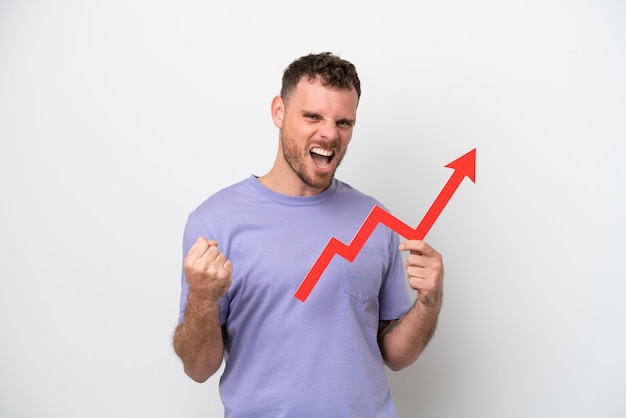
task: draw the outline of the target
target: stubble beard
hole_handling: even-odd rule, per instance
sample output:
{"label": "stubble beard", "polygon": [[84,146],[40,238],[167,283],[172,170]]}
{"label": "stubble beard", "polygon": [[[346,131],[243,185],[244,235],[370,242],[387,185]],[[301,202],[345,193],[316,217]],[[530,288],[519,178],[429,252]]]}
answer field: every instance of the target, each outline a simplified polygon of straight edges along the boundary
{"label": "stubble beard", "polygon": [[283,127],[280,131],[280,139],[283,155],[285,160],[292,170],[304,184],[312,188],[323,190],[327,189],[332,182],[336,170],[339,166],[345,154],[345,150],[341,155],[335,155],[335,159],[337,160],[337,164],[333,170],[326,173],[309,175],[306,168],[305,160],[309,155],[302,155],[294,139],[290,137]]}

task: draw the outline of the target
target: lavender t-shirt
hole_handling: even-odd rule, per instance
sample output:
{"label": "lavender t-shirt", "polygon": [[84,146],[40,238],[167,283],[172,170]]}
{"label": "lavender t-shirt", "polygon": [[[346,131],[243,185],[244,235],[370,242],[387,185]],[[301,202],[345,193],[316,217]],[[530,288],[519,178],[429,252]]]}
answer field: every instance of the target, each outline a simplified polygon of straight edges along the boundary
{"label": "lavender t-shirt", "polygon": [[[313,197],[294,197],[276,193],[263,186],[253,175],[246,179],[214,194],[189,215],[184,236],[184,255],[199,236],[217,240],[220,249],[233,262],[233,283],[220,302],[220,320],[226,327],[225,369],[220,381],[220,391],[226,417],[290,417],[342,417],[397,417],[377,340],[378,320],[397,319],[407,312],[411,305],[396,234],[380,223],[352,263],[336,254],[304,303],[295,298],[294,293],[332,236],[348,245],[374,206],[381,203],[336,179],[327,190]],[[188,288],[183,272],[179,323],[184,319]]]}

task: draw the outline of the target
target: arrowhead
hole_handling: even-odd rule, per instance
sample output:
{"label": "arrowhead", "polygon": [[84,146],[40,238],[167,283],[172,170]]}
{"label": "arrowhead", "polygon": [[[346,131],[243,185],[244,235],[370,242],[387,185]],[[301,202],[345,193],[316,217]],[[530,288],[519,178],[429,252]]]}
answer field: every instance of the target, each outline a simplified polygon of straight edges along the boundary
{"label": "arrowhead", "polygon": [[445,166],[446,167],[454,169],[456,174],[463,176],[467,176],[471,181],[475,183],[476,156],[476,148],[475,148],[452,162]]}

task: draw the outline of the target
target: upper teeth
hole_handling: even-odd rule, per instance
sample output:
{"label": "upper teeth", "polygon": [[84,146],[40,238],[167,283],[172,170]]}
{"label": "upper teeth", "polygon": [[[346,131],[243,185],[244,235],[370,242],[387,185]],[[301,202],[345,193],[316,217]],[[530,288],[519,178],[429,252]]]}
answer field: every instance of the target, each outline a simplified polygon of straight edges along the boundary
{"label": "upper teeth", "polygon": [[333,151],[331,150],[327,150],[320,148],[314,148],[310,151],[312,152],[323,156],[329,157],[333,155]]}

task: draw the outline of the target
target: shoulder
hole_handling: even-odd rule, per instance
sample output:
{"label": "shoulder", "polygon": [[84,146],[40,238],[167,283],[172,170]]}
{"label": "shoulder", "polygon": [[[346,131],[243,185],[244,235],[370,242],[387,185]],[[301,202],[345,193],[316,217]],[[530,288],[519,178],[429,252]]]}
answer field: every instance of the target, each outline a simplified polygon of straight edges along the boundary
{"label": "shoulder", "polygon": [[227,230],[232,226],[234,219],[242,219],[237,214],[243,208],[250,205],[249,203],[253,198],[254,193],[249,184],[249,179],[245,179],[224,188],[214,193],[207,198],[188,214],[185,230],[185,242],[195,241],[198,236],[210,237],[216,240],[222,238],[221,232]]}
{"label": "shoulder", "polygon": [[245,179],[224,188],[214,193],[197,206],[192,213],[198,216],[202,216],[208,214],[223,211],[227,211],[229,207],[237,204],[242,201],[250,198],[251,192],[252,190],[249,183],[249,179]]}

